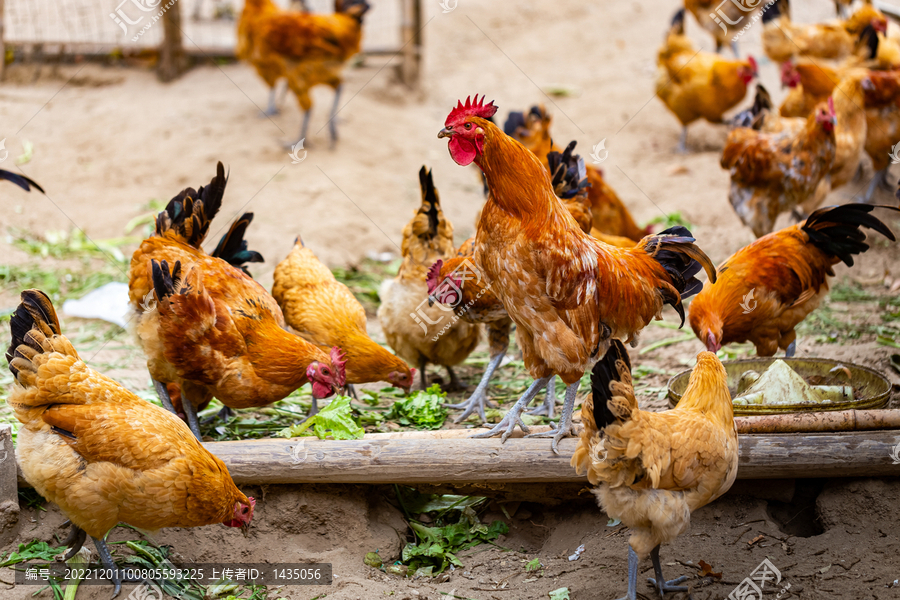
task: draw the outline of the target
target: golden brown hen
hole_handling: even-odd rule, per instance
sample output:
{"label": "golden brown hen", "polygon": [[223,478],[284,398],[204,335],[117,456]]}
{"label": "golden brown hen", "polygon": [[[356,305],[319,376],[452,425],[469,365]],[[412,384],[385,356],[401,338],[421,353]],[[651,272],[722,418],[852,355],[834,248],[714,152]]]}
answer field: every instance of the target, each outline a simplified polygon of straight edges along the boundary
{"label": "golden brown hen", "polygon": [[726,60],[717,54],[697,50],[684,31],[684,9],[675,14],[664,45],[659,51],[657,61],[656,93],[665,105],[678,119],[682,125],[682,133],[677,150],[686,153],[687,125],[701,118],[713,123],[721,123],[725,112],[734,107],[745,98],[748,85],[757,74],[756,60],[751,55],[745,60]]}
{"label": "golden brown hen", "polygon": [[784,132],[772,133],[741,127],[730,131],[721,159],[721,167],[730,170],[731,180],[729,199],[738,216],[759,237],[771,231],[779,214],[794,210],[801,205],[818,205],[828,188],[828,175],[834,163],[836,150],[834,105],[829,98],[829,103],[820,107],[808,119],[803,129],[799,133],[788,135]]}
{"label": "golden brown hen", "polygon": [[423,166],[419,173],[422,203],[411,221],[404,227],[401,248],[403,260],[397,276],[383,282],[379,292],[381,303],[377,314],[389,346],[406,362],[419,368],[422,387],[427,388],[426,364],[444,365],[448,372],[451,390],[463,387],[452,368],[466,359],[479,343],[480,331],[478,326],[461,320],[452,320],[452,309],[441,305],[430,305],[428,298],[428,287],[426,282],[428,271],[437,260],[453,256],[456,252],[453,243],[453,227],[441,209],[439,197],[430,171]]}
{"label": "golden brown hen", "polygon": [[335,346],[340,347],[346,355],[346,383],[351,384],[386,381],[409,392],[414,373],[405,362],[371,339],[367,332],[367,322],[365,310],[346,285],[336,280],[333,274],[298,237],[291,253],[275,268],[272,294],[284,312],[287,324],[307,341],[326,351]]}
{"label": "golden brown hen", "polygon": [[663,576],[659,556],[660,544],[672,542],[689,528],[691,513],[715,500],[731,487],[737,476],[739,444],[725,369],[712,352],[701,352],[691,375],[689,384],[676,408],[663,412],[647,412],[638,407],[631,381],[629,358],[622,342],[615,341],[604,358],[595,365],[591,374],[591,395],[585,400],[582,410],[584,429],[570,464],[581,474],[586,472],[589,482],[600,486],[594,491],[599,503],[609,517],[619,519],[630,528],[628,570],[628,594],[623,600],[635,600],[640,561],[651,557],[656,577],[650,580],[662,597],[665,592],[688,590],[677,586],[685,577],[667,582]]}
{"label": "golden brown hen", "polygon": [[[192,527],[218,523],[231,527],[249,527],[256,502],[238,490],[223,463],[203,447],[180,419],[133,394],[118,383],[86,366],[68,339],[61,334],[58,318],[47,295],[37,290],[25,290],[10,323],[12,338],[6,357],[15,380],[8,402],[22,426],[18,431],[16,455],[25,479],[45,498],[57,504],[72,523],[66,558],[72,558],[90,534],[109,573],[117,571],[103,537],[120,522],[151,532],[167,527]],[[122,579],[116,574],[111,578],[118,596]]]}

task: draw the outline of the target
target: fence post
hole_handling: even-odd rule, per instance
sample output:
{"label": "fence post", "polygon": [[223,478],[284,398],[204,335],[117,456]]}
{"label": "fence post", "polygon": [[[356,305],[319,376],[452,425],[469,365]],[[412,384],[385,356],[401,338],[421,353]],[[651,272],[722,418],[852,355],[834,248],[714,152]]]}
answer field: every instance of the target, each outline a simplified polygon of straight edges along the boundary
{"label": "fence post", "polygon": [[182,43],[181,10],[181,3],[176,0],[166,11],[163,16],[164,37],[159,50],[159,62],[157,70],[157,77],[164,82],[169,82],[180,76],[186,69],[186,58]]}
{"label": "fence post", "polygon": [[422,11],[421,0],[405,0],[404,9],[402,36],[404,41],[409,40],[404,47],[401,74],[403,81],[410,86],[415,87],[419,84],[422,52]]}
{"label": "fence post", "polygon": [[6,52],[4,40],[4,18],[5,14],[4,5],[4,0],[0,0],[0,80],[3,80],[5,73],[5,66]]}

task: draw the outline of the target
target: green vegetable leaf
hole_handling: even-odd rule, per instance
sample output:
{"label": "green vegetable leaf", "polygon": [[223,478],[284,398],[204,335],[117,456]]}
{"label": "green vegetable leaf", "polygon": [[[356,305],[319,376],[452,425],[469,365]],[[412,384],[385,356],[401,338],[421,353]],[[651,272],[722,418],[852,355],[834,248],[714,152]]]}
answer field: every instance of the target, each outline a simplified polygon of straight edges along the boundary
{"label": "green vegetable leaf", "polygon": [[396,401],[388,414],[388,418],[397,420],[401,425],[412,426],[428,429],[437,429],[441,428],[448,414],[447,410],[443,405],[446,398],[446,393],[442,391],[438,385],[434,384],[426,390],[418,392],[403,399]]}
{"label": "green vegetable leaf", "polygon": [[550,600],[570,600],[570,593],[568,587],[562,587],[564,588],[559,588],[548,593]]}
{"label": "green vegetable leaf", "polygon": [[526,572],[531,572],[539,570],[542,566],[539,558],[535,558],[527,563],[525,568]]}
{"label": "green vegetable leaf", "polygon": [[277,435],[281,437],[290,438],[302,436],[309,427],[319,439],[324,439],[330,435],[334,440],[349,440],[362,438],[365,432],[354,420],[352,415],[351,398],[346,396],[336,396],[329,405],[322,409],[315,415],[302,423],[281,430]]}

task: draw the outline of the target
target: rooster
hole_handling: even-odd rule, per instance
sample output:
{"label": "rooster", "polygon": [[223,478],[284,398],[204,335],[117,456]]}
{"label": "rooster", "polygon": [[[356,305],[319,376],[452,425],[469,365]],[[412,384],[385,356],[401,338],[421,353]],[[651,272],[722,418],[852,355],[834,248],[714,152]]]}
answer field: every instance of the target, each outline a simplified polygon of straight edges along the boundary
{"label": "rooster", "polygon": [[475,261],[517,327],[517,337],[527,369],[535,381],[496,427],[484,436],[493,436],[505,429],[503,441],[513,432],[526,405],[557,374],[567,386],[559,430],[551,433],[555,452],[561,438],[572,433],[572,415],[579,382],[584,372],[604,355],[612,340],[617,338],[636,343],[639,332],[669,304],[683,316],[682,299],[698,292],[702,284],[694,277],[704,266],[714,280],[713,263],[695,244],[688,230],[679,226],[645,238],[629,249],[613,247],[585,234],[554,192],[548,171],[537,157],[486,119],[497,112],[492,102],[487,105],[477,98],[453,108],[437,137],[449,139],[449,154],[461,167],[476,163],[484,173],[491,193],[479,220],[475,244]]}
{"label": "rooster", "polygon": [[155,235],[145,240],[134,253],[129,272],[129,296],[138,318],[136,329],[139,343],[148,357],[148,367],[164,407],[176,411],[166,384],[176,384],[181,393],[181,406],[195,435],[200,436],[197,414],[215,395],[227,408],[261,407],[281,399],[308,382],[312,383],[313,405],[311,414],[316,413],[316,399],[323,398],[342,386],[345,376],[342,353],[335,347],[330,355],[286,330],[282,310],[264,288],[231,263],[255,258],[238,237],[248,221],[248,214],[236,222],[215,251],[224,257],[207,255],[200,246],[221,203],[227,181],[222,163],[218,164],[216,177],[198,190],[188,188],[171,200],[157,218]]}
{"label": "rooster", "polygon": [[757,63],[751,55],[745,60],[726,60],[718,55],[697,50],[684,32],[684,10],[680,9],[675,15],[665,43],[658,53],[657,66],[656,93],[665,105],[681,122],[683,128],[677,151],[686,153],[687,126],[701,117],[712,123],[721,123],[725,112],[739,104],[746,96],[748,84],[757,76]]}
{"label": "rooster", "polygon": [[5,356],[16,382],[7,401],[22,425],[18,433],[16,455],[25,479],[45,498],[57,504],[72,524],[65,559],[73,557],[90,534],[115,587],[114,599],[119,593],[122,583],[103,537],[120,522],[151,532],[167,527],[192,527],[218,523],[247,530],[251,522],[256,502],[239,491],[222,462],[202,446],[180,419],[133,394],[118,383],[86,366],[69,340],[62,335],[57,315],[47,295],[37,290],[27,290],[21,293],[21,303],[10,320],[12,340]]}
{"label": "rooster", "polygon": [[424,165],[419,172],[422,202],[412,220],[404,227],[401,248],[403,261],[396,277],[383,282],[379,292],[381,302],[377,314],[389,346],[406,362],[419,368],[422,388],[427,388],[426,367],[428,363],[445,366],[450,379],[449,389],[464,389],[452,368],[465,360],[478,345],[480,334],[479,327],[466,321],[451,319],[449,309],[429,304],[427,278],[430,267],[439,259],[445,259],[455,254],[453,243],[453,226],[445,217],[441,209],[439,196],[431,172]]}
{"label": "rooster", "polygon": [[27,192],[31,192],[31,187],[33,187],[42,193],[45,193],[42,187],[28,177],[11,172],[6,170],[0,169],[0,180],[6,180],[20,187]]}
{"label": "rooster", "polygon": [[[587,193],[587,207],[590,211],[591,225],[586,232],[595,230],[604,236],[616,236],[632,240],[631,245],[650,233],[650,229],[637,226],[633,217],[616,193],[606,182],[600,169],[591,164],[585,164],[586,176],[589,187]],[[553,143],[550,133],[550,127],[552,119],[543,106],[533,106],[527,114],[520,112],[510,112],[504,126],[504,132],[518,141],[535,154],[540,160],[545,161],[551,152],[562,153],[562,149]],[[573,214],[578,221],[579,216]]]}
{"label": "rooster", "polygon": [[[337,141],[336,117],[343,79],[341,72],[345,63],[360,50],[363,17],[370,7],[366,0],[335,0],[335,14],[319,15],[303,12],[274,10],[270,7],[258,11],[246,28],[254,30],[249,36],[252,40],[250,62],[256,65],[268,65],[269,70],[266,75],[257,67],[272,90],[278,74],[283,71],[289,87],[296,95],[300,108],[304,115],[298,143],[306,139],[312,105],[310,89],[316,85],[324,84],[334,88],[335,96],[328,124],[332,145]],[[272,0],[261,0],[270,6]],[[270,110],[275,107],[270,103]]]}
{"label": "rooster", "polygon": [[386,381],[409,392],[414,373],[405,362],[368,337],[366,314],[364,308],[345,285],[336,280],[333,274],[298,237],[292,252],[275,268],[272,294],[284,312],[287,324],[306,340],[324,350],[336,346],[342,348],[346,354],[346,383],[351,384]]}
{"label": "rooster", "polygon": [[586,472],[600,505],[610,518],[618,519],[631,530],[628,564],[628,592],[624,600],[636,600],[640,561],[651,558],[655,576],[650,582],[663,598],[665,592],[685,592],[688,588],[676,586],[687,578],[666,581],[662,573],[659,552],[661,544],[671,542],[689,529],[691,513],[721,497],[733,485],[738,471],[739,445],[725,369],[713,353],[705,352],[699,354],[687,388],[676,408],[660,413],[644,411],[638,407],[631,381],[629,357],[622,343],[615,340],[605,357],[594,366],[591,375],[591,393],[582,407],[583,432],[570,463],[580,475]]}
{"label": "rooster", "polygon": [[[437,300],[452,307],[456,315],[467,322],[485,324],[488,333],[490,359],[482,379],[469,400],[459,404],[447,405],[447,408],[464,410],[453,422],[460,423],[476,410],[482,422],[486,422],[485,407],[488,385],[493,374],[508,351],[512,322],[499,298],[490,289],[490,285],[478,278],[468,276],[475,268],[471,261],[474,254],[474,238],[465,242],[459,249],[455,258],[436,261],[429,270],[427,280],[430,305]],[[590,233],[592,220],[584,205],[589,185],[585,176],[585,164],[581,157],[572,153],[576,144],[573,140],[562,154],[553,150],[546,154],[554,192],[563,202],[585,233]],[[555,383],[555,377],[547,384],[547,394],[543,406],[528,413],[553,418],[556,404]],[[628,248],[635,244],[626,238]]]}
{"label": "rooster", "polygon": [[721,159],[721,166],[730,171],[731,181],[729,199],[739,217],[758,237],[770,232],[774,226],[775,220],[780,213],[795,210],[799,205],[817,206],[828,187],[828,176],[834,164],[836,151],[834,104],[830,98],[828,103],[819,107],[807,120],[803,129],[792,135],[765,132],[747,128],[738,128],[730,131]]}
{"label": "rooster", "polygon": [[796,352],[796,326],[817,307],[828,290],[828,278],[834,276],[833,266],[840,262],[853,266],[853,256],[868,250],[862,227],[873,229],[892,241],[896,239],[889,228],[871,213],[874,207],[862,203],[817,209],[804,222],[764,236],[740,250],[719,266],[717,284],[705,286],[692,302],[690,308],[690,325],[697,336],[712,353],[729,343],[753,342],[759,356],[773,356],[779,348],[785,351],[789,358]]}

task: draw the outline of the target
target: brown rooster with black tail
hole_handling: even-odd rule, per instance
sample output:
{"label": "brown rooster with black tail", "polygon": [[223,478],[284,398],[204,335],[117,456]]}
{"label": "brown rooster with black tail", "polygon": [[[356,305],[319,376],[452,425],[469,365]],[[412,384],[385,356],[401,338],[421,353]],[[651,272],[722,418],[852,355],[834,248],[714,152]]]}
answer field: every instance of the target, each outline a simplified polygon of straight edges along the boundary
{"label": "brown rooster with black tail", "polygon": [[552,431],[554,451],[560,439],[571,434],[575,399],[582,375],[604,356],[614,338],[636,343],[639,332],[669,304],[684,316],[682,299],[696,293],[703,285],[694,277],[705,267],[711,279],[715,278],[714,266],[685,227],[676,227],[644,238],[631,249],[613,247],[585,234],[553,190],[548,171],[535,155],[486,119],[496,112],[497,108],[478,99],[457,104],[437,137],[448,138],[451,157],[462,167],[475,162],[484,172],[491,194],[480,217],[475,244],[475,260],[517,326],[517,340],[523,352],[526,367],[535,381],[500,423],[486,435],[510,436],[527,404],[556,374],[568,385],[558,433]]}
{"label": "brown rooster with black tail", "polygon": [[[828,291],[828,278],[834,276],[833,266],[841,262],[853,266],[853,256],[865,252],[869,248],[863,228],[870,228],[894,242],[895,236],[887,226],[871,213],[876,207],[862,204],[849,204],[817,209],[804,222],[764,236],[738,251],[719,266],[716,284],[706,286],[690,304],[690,325],[697,336],[713,353],[728,343],[753,342],[759,356],[772,356],[781,348],[789,358],[796,351],[796,333],[793,329],[814,310]],[[896,211],[900,210],[893,207],[879,207]]]}

